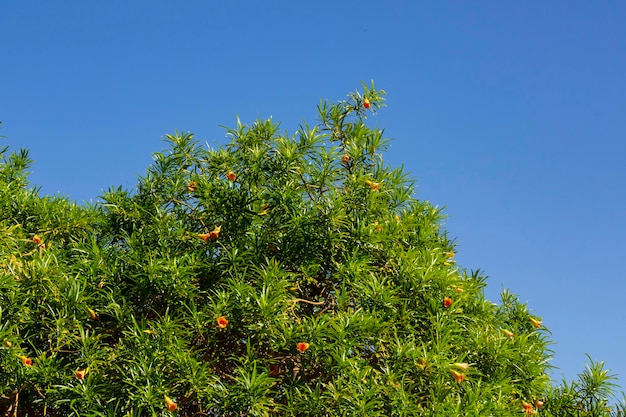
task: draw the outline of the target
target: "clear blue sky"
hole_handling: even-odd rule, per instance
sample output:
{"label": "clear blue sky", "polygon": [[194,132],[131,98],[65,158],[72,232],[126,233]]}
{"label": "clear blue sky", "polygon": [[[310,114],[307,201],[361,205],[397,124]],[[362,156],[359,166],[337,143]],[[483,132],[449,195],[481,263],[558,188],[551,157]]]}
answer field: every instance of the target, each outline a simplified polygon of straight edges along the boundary
{"label": "clear blue sky", "polygon": [[626,285],[626,29],[626,2],[616,1],[474,2],[390,0],[280,2],[208,0],[166,1],[59,1],[3,0],[0,4],[0,112],[2,143],[29,149],[36,162],[30,180],[46,194],[60,193],[78,201],[94,200],[111,184],[133,189],[137,175],[144,173],[153,152],[163,149],[162,135],[178,130],[191,131],[211,144],[224,143],[224,132],[218,125],[234,126],[237,114],[245,123],[272,116],[291,132],[303,118],[315,123],[315,108],[321,98],[336,101],[371,79],[388,92],[388,106],[371,120],[395,140],[385,158],[391,165],[403,164],[420,185],[417,197],[447,208],[446,228],[459,244],[458,263],[470,269],[482,269],[489,277],[488,298],[495,300],[503,287],[519,295],[553,332],[555,377],[573,378],[586,363],[585,352],[619,375],[622,387],[626,387],[626,323],[623,302]]}

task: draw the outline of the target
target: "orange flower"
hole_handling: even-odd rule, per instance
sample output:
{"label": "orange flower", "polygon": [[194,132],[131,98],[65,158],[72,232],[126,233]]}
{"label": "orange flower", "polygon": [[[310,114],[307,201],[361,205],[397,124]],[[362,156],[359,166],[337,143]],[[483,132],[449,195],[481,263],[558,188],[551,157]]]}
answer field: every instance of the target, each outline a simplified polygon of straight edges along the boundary
{"label": "orange flower", "polygon": [[236,175],[231,169],[227,174],[227,179],[232,182],[233,181],[235,181],[236,177]]}
{"label": "orange flower", "polygon": [[525,413],[529,415],[534,414],[535,412],[533,409],[533,408],[532,404],[522,401],[522,406]]}
{"label": "orange flower", "polygon": [[514,333],[506,329],[502,329],[503,333],[508,337],[511,339],[514,337]]}
{"label": "orange flower", "polygon": [[346,163],[350,160],[350,156],[348,154],[344,154],[342,157],[341,162],[345,164]]}
{"label": "orange flower", "polygon": [[452,259],[455,255],[455,253],[453,252],[448,252],[445,254],[447,258]]}
{"label": "orange flower", "polygon": [[90,308],[88,308],[88,310],[91,320],[97,321],[99,318],[99,317],[95,311]]}
{"label": "orange flower", "polygon": [[218,239],[220,231],[221,231],[221,226],[216,226],[211,232],[200,234],[197,236],[206,242],[210,240],[214,240]]}
{"label": "orange flower", "polygon": [[460,286],[453,285],[455,286],[451,286],[451,287],[455,292],[460,293],[464,292],[464,289]]}
{"label": "orange flower", "polygon": [[364,98],[363,103],[363,107],[367,109],[370,108],[370,102],[368,98]]}
{"label": "orange flower", "polygon": [[220,231],[221,231],[221,226],[216,226],[209,234],[209,238],[213,240],[214,240],[218,239]]}
{"label": "orange flower", "polygon": [[4,341],[4,345],[7,347],[12,347],[12,342],[9,342],[11,341],[5,339]]}
{"label": "orange flower", "polygon": [[226,328],[228,324],[228,321],[226,317],[222,316],[221,316],[216,319],[217,324],[219,328]]}
{"label": "orange flower", "polygon": [[88,368],[81,370],[74,371],[76,372],[74,373],[77,379],[78,378],[80,380],[84,380],[85,377],[88,371]]}
{"label": "orange flower", "polygon": [[177,408],[177,404],[171,399],[166,395],[164,395],[164,399],[166,406],[169,411],[175,411]]}
{"label": "orange flower", "polygon": [[195,181],[191,181],[187,186],[187,190],[190,192],[194,192],[195,191],[197,187],[197,183]]}
{"label": "orange flower", "polygon": [[443,304],[445,308],[447,308],[451,306],[453,302],[452,298],[448,297],[445,297],[443,301]]}
{"label": "orange flower", "polygon": [[533,402],[536,408],[539,409],[543,407],[544,403],[544,401],[535,399],[533,399]]}
{"label": "orange flower", "polygon": [[20,358],[22,362],[25,366],[30,367],[32,364],[32,359],[25,356],[20,356]]}
{"label": "orange flower", "polygon": [[35,244],[40,245],[42,243],[42,239],[37,235],[34,235],[32,240]]}
{"label": "orange flower", "polygon": [[372,180],[366,180],[365,183],[367,185],[373,190],[371,191],[377,191],[379,187],[379,183],[371,181]]}
{"label": "orange flower", "polygon": [[532,317],[530,317],[530,320],[532,324],[535,328],[537,328],[541,327],[542,323],[543,322]]}
{"label": "orange flower", "polygon": [[301,353],[303,353],[309,348],[310,344],[306,342],[299,342],[298,344],[297,342],[296,349]]}
{"label": "orange flower", "polygon": [[465,374],[459,372],[455,370],[451,369],[450,372],[454,379],[459,383],[463,382],[465,378]]}

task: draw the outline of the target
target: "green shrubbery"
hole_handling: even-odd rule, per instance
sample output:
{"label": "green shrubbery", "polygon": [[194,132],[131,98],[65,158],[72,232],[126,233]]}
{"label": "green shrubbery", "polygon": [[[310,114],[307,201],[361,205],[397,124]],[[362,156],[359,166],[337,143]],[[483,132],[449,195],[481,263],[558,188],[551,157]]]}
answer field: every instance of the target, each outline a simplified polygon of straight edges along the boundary
{"label": "green shrubbery", "polygon": [[294,135],[283,134],[271,119],[229,129],[230,142],[219,150],[202,147],[187,133],[167,135],[168,150],[158,153],[134,192],[113,187],[94,206],[78,206],[63,198],[42,197],[27,184],[28,153],[2,150],[0,166],[0,409],[7,416],[141,416],[148,415],[215,416],[505,416],[535,413],[548,416],[624,416],[624,406],[606,408],[614,387],[600,364],[592,364],[578,382],[552,389],[549,372],[548,332],[516,297],[505,291],[498,305],[484,298],[485,277],[455,265],[455,247],[439,224],[443,213],[426,202],[415,199],[411,181],[403,171],[385,166],[381,156],[386,144],[382,131],[365,125],[366,116],[382,107],[384,92],[364,85],[364,92],[351,93],[347,101],[319,105],[319,125],[303,125]]}

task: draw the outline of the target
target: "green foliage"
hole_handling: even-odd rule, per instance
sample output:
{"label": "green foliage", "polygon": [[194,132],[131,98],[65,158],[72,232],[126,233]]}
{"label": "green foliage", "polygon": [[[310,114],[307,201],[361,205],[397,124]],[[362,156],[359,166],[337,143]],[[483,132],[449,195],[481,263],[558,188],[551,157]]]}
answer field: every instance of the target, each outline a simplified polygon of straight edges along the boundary
{"label": "green foliage", "polygon": [[303,125],[293,134],[283,133],[272,119],[228,129],[229,143],[217,149],[203,148],[188,132],[165,136],[169,148],[157,154],[134,192],[111,187],[94,206],[78,206],[62,198],[39,197],[37,189],[27,189],[28,152],[0,153],[0,407],[5,415],[94,416],[180,415],[185,416],[494,416],[523,414],[525,404],[541,414],[559,416],[584,409],[593,415],[608,415],[606,399],[612,391],[605,374],[594,365],[578,383],[552,390],[547,374],[549,356],[547,331],[517,298],[505,291],[499,305],[484,299],[485,276],[456,266],[453,243],[441,227],[442,211],[414,197],[413,183],[401,169],[385,166],[381,154],[388,143],[381,130],[367,126],[366,117],[384,106],[384,91],[365,86],[337,104],[320,103],[318,126]]}
{"label": "green foliage", "polygon": [[[552,390],[549,394],[543,414],[552,417],[573,416],[588,417],[603,416],[621,417],[626,416],[626,401],[616,402],[615,391],[618,388],[614,382],[617,378],[606,370],[603,362],[595,362],[589,358],[589,366],[578,376],[578,380],[571,383],[563,381],[562,385]],[[611,402],[616,403],[611,406]]]}

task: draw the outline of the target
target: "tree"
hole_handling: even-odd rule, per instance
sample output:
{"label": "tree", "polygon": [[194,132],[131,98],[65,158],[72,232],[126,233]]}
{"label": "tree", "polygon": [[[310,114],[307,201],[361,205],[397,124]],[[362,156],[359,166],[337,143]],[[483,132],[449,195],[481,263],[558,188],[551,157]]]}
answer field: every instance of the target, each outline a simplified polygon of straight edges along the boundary
{"label": "tree", "polygon": [[[0,152],[0,409],[8,416],[141,416],[145,415],[218,416],[493,416],[529,414],[561,415],[556,410],[573,410],[563,398],[582,398],[580,387],[591,386],[589,382],[553,389],[549,376],[548,332],[516,297],[505,290],[498,305],[484,298],[485,277],[478,271],[469,272],[455,264],[455,246],[441,226],[442,210],[415,198],[412,181],[401,169],[385,166],[381,154],[388,143],[380,129],[368,127],[365,120],[384,105],[384,92],[371,84],[335,104],[319,104],[319,125],[303,125],[293,134],[282,133],[271,119],[226,130],[231,142],[217,149],[202,148],[190,133],[167,134],[168,149],[154,154],[154,161],[133,191],[111,187],[96,205],[78,206],[61,197],[43,197],[27,184],[28,152]],[[581,407],[595,407],[607,416],[616,411],[576,402]],[[600,402],[613,391],[595,390]]]}

